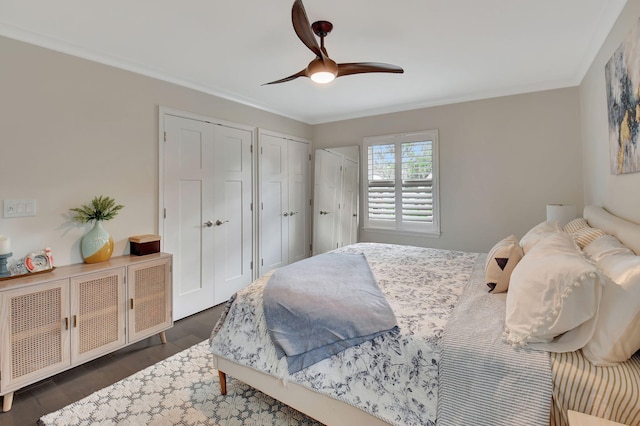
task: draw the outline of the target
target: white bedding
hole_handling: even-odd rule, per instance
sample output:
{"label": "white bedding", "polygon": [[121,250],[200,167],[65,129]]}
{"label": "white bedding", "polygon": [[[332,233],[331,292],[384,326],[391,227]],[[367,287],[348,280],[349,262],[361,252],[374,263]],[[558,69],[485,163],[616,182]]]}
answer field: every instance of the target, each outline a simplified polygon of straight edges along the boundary
{"label": "white bedding", "polygon": [[371,341],[349,349],[289,376],[284,361],[278,362],[275,350],[265,330],[261,299],[262,290],[268,278],[263,277],[239,293],[221,328],[215,331],[211,341],[213,353],[235,362],[299,384],[312,390],[358,407],[391,424],[404,425],[435,425],[437,411],[438,385],[439,341],[452,310],[469,278],[479,254],[383,244],[360,243],[337,251],[365,254],[376,279],[397,317],[400,333],[396,335],[383,335]]}

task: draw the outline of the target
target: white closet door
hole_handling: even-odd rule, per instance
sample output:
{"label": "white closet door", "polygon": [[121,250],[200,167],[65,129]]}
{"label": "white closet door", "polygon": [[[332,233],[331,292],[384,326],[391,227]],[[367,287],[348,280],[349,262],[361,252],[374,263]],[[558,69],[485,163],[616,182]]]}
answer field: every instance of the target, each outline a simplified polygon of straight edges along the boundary
{"label": "white closet door", "polygon": [[232,294],[250,283],[252,279],[251,265],[253,250],[252,182],[251,131],[214,124],[200,120],[163,114],[166,137],[163,147],[163,176],[160,183],[164,188],[163,196],[165,217],[161,226],[163,233],[163,250],[174,255],[174,278],[173,313],[174,320],[196,313],[228,300]]}
{"label": "white closet door", "polygon": [[288,168],[289,172],[288,183],[288,206],[289,214],[287,218],[288,232],[288,262],[291,263],[308,257],[310,242],[310,193],[309,183],[310,173],[310,148],[309,144],[292,140],[288,140]]}
{"label": "white closet door", "polygon": [[358,190],[358,163],[345,157],[343,165],[343,182],[340,224],[341,231],[340,234],[341,238],[340,247],[351,244],[356,243],[358,238]]}
{"label": "white closet door", "polygon": [[332,152],[323,150],[316,150],[314,189],[314,200],[316,200],[314,207],[314,231],[313,254],[317,255],[339,247],[339,230],[340,207],[342,180],[342,156]]}
{"label": "white closet door", "polygon": [[214,232],[204,223],[210,220],[215,221],[214,194],[215,183],[214,160],[214,126],[209,123],[165,114],[164,119],[166,138],[164,145],[164,201],[165,215],[163,234],[163,250],[174,255],[173,267],[174,273],[173,315],[176,320],[214,306]]}
{"label": "white closet door", "polygon": [[260,219],[259,223],[260,231],[260,274],[288,264],[288,212],[288,165],[287,140],[264,133],[259,133],[260,155],[259,167],[260,171]]}
{"label": "white closet door", "polygon": [[250,131],[218,125],[215,129],[215,170],[213,226],[207,230],[214,234],[214,272],[215,278],[214,303],[218,304],[227,300],[237,291],[249,284],[252,280],[251,262],[252,258],[252,241],[253,231],[251,206],[252,164],[251,153],[252,135]]}

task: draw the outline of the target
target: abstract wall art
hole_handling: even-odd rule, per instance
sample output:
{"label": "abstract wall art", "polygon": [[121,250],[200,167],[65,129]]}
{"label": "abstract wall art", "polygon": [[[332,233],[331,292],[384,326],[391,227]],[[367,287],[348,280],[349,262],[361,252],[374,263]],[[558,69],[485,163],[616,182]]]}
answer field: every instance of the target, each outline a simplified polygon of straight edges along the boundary
{"label": "abstract wall art", "polygon": [[605,71],[608,111],[610,158],[610,168],[612,174],[619,174],[636,172],[640,171],[640,150],[638,146],[640,133],[640,21],[638,21],[607,63],[605,67]]}

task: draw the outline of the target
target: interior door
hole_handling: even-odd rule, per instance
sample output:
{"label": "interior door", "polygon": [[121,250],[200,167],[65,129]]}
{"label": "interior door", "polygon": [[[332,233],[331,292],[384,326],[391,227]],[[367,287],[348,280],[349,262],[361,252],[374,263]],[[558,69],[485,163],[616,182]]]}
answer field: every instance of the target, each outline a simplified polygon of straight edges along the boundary
{"label": "interior door", "polygon": [[164,195],[163,250],[174,255],[173,303],[174,321],[228,300],[231,295],[252,281],[253,225],[251,205],[252,201],[252,160],[251,155],[252,131],[214,124],[208,122],[165,114],[164,119],[165,138],[164,147]]}
{"label": "interior door", "polygon": [[260,230],[260,273],[262,274],[268,271],[288,264],[289,251],[288,240],[288,191],[288,166],[287,139],[260,132],[259,136],[260,150],[260,218],[259,222]]}
{"label": "interior door", "polygon": [[339,247],[339,225],[342,177],[342,156],[326,150],[317,150],[315,163],[314,196],[314,231],[313,254],[320,254]]}
{"label": "interior door", "polygon": [[310,225],[309,220],[310,202],[309,187],[310,159],[310,149],[309,144],[293,140],[289,140],[287,145],[288,167],[289,172],[288,181],[288,215],[287,219],[288,233],[288,262],[291,263],[308,257],[310,242]]}
{"label": "interior door", "polygon": [[252,135],[250,131],[217,125],[215,129],[214,187],[213,226],[209,229],[214,235],[214,256],[212,260],[214,265],[214,303],[219,304],[229,299],[234,293],[250,283],[252,279],[251,265],[252,261],[252,245],[253,233],[251,205],[252,201],[252,164],[251,153]]}
{"label": "interior door", "polygon": [[213,195],[215,190],[214,139],[214,125],[206,122],[165,114],[164,119],[165,142],[164,147],[164,211],[163,250],[174,255],[173,304],[174,320],[176,320],[214,306],[214,230],[205,223],[209,221],[215,221],[216,208]]}
{"label": "interior door", "polygon": [[340,244],[341,247],[347,245],[356,243],[358,240],[358,193],[359,189],[358,182],[359,171],[358,162],[345,157],[343,165],[343,182],[341,210],[340,225],[341,230],[340,235],[341,239]]}

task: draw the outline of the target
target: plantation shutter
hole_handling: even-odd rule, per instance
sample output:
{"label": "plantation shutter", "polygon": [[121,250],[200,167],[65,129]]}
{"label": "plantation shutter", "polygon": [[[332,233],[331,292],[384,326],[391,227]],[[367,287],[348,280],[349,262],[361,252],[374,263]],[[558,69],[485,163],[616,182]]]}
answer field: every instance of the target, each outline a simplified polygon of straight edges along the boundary
{"label": "plantation shutter", "polygon": [[433,223],[432,169],[432,141],[402,143],[402,222]]}
{"label": "plantation shutter", "polygon": [[395,221],[396,198],[395,193],[395,148],[394,144],[387,144],[370,146],[368,150],[368,214],[370,219],[377,220]]}
{"label": "plantation shutter", "polygon": [[368,179],[367,198],[368,214],[367,218],[369,224],[374,226],[391,227],[397,229],[414,229],[414,226],[428,226],[434,224],[434,201],[433,158],[434,144],[432,140],[414,140],[389,143],[370,144],[367,148],[368,161],[367,168]]}

